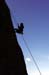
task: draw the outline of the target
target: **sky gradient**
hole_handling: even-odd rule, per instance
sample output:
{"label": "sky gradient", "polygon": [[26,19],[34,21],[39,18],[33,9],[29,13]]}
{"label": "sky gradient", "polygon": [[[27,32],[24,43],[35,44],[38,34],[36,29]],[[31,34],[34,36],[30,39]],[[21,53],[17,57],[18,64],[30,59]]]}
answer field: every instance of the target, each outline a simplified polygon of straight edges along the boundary
{"label": "sky gradient", "polygon": [[[32,54],[34,57],[42,73],[42,75],[49,75],[49,0],[6,0],[6,2],[7,2],[10,9],[13,23],[14,27],[17,27],[17,23],[23,22],[24,24],[24,28],[25,26],[24,31],[24,38],[25,38],[30,49]],[[17,34],[17,38],[21,47],[22,48],[25,59],[28,72],[29,75],[39,75],[39,73],[30,55],[26,47],[22,37],[21,35]]]}

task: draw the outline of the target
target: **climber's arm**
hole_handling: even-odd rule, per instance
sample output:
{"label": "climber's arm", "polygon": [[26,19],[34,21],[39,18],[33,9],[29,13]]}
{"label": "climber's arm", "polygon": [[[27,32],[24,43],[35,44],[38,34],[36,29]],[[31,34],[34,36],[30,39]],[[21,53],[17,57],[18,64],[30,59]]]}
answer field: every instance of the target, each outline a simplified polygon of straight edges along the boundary
{"label": "climber's arm", "polygon": [[23,31],[20,31],[20,30],[16,28],[14,29],[16,33],[23,34]]}

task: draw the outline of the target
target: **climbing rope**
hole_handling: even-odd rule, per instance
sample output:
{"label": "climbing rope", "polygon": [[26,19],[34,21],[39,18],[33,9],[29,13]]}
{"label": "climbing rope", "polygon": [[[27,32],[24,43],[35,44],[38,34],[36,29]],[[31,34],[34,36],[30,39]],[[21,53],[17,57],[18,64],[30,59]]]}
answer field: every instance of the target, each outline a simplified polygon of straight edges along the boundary
{"label": "climbing rope", "polygon": [[[28,51],[30,54],[32,58],[32,60],[33,60],[36,67],[39,72],[40,75],[42,75],[42,74],[34,58],[31,52],[25,39],[23,35],[22,36],[23,40],[28,50]],[[14,20],[15,21],[14,15],[12,15]],[[18,27],[18,22],[17,25]]]}
{"label": "climbing rope", "polygon": [[37,69],[38,70],[40,75],[42,75],[42,74],[34,58],[31,52],[25,39],[24,38],[23,34],[22,36],[23,40],[31,56],[33,61],[34,61],[35,65],[36,65]]}

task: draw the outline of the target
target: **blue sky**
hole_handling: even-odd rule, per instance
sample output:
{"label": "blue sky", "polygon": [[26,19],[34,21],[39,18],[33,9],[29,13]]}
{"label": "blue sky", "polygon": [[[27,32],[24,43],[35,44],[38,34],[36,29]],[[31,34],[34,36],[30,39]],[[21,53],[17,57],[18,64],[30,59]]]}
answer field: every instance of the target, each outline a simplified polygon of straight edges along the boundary
{"label": "blue sky", "polygon": [[[24,28],[25,26],[24,31],[24,35],[23,35],[26,40],[29,47],[31,51],[31,52],[35,59],[42,73],[42,75],[49,75],[49,0],[6,0],[9,6],[11,11],[11,15],[12,17],[14,27],[17,27],[17,23],[23,22],[24,24]],[[22,37],[21,35],[17,34],[17,37],[20,45],[23,51],[23,52],[25,59],[28,72],[29,75],[39,75],[39,73],[30,55],[26,47]]]}

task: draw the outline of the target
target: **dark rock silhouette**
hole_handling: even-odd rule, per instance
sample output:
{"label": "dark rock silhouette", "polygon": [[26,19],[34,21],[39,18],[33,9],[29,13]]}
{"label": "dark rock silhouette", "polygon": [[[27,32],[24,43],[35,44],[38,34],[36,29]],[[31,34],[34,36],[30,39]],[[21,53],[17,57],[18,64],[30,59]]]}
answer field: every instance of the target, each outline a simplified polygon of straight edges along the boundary
{"label": "dark rock silhouette", "polygon": [[[5,4],[5,0],[0,0],[0,75],[29,75],[27,74],[26,65],[24,59],[23,53],[21,49],[17,40],[17,38],[15,34],[14,28],[11,20],[10,11],[6,3]],[[20,31],[19,33],[21,33]]]}

